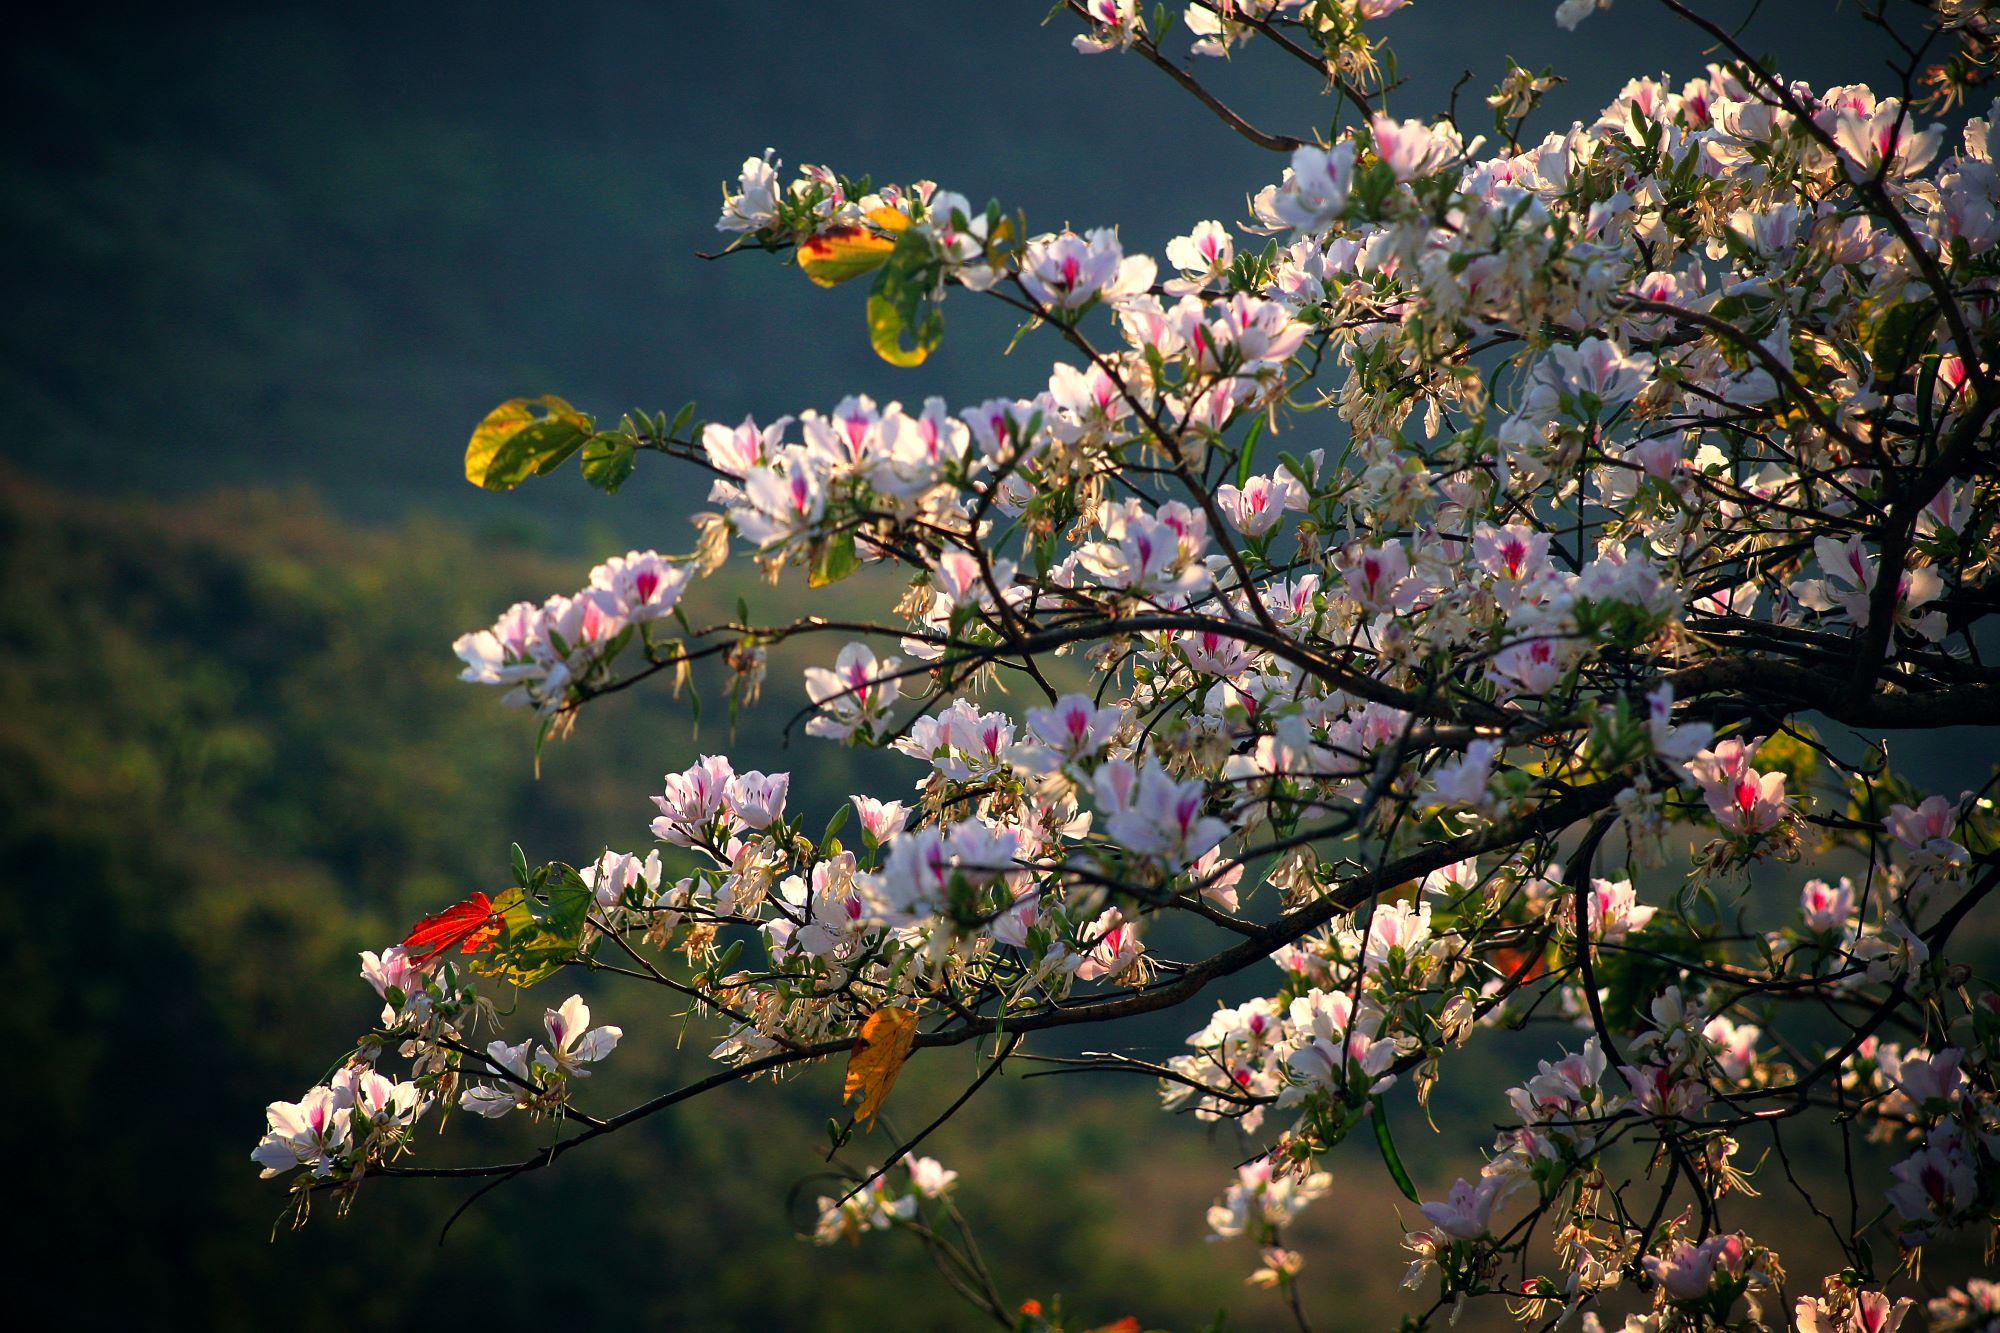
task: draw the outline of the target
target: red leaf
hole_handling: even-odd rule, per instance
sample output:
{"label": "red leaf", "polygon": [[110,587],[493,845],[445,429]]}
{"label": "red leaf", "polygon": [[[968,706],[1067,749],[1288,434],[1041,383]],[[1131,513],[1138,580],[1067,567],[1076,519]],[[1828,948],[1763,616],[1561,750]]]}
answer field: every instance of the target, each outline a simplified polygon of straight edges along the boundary
{"label": "red leaf", "polygon": [[1516,984],[1523,984],[1537,979],[1547,972],[1546,955],[1538,950],[1534,951],[1503,946],[1496,946],[1489,951],[1489,956],[1504,978]]}
{"label": "red leaf", "polygon": [[482,952],[491,948],[497,936],[497,915],[485,893],[475,892],[466,900],[421,919],[402,943],[412,963],[421,966],[456,945],[466,954]]}

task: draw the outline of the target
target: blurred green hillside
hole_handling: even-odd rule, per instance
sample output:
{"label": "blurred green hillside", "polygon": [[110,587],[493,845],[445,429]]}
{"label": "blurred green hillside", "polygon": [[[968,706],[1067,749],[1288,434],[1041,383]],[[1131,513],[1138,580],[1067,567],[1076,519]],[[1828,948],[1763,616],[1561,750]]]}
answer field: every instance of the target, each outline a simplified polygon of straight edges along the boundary
{"label": "blurred green hillside", "polygon": [[[0,656],[18,665],[0,675],[0,861],[22,893],[3,953],[14,1005],[13,1067],[33,1071],[37,1095],[10,1111],[38,1225],[26,1231],[21,1271],[63,1272],[84,1238],[117,1266],[117,1282],[29,1284],[26,1304],[66,1327],[415,1328],[443,1303],[559,1311],[583,1327],[635,1317],[656,1328],[964,1328],[971,1321],[916,1253],[891,1237],[860,1252],[817,1250],[797,1240],[786,1194],[818,1170],[839,1071],[704,1099],[500,1191],[434,1244],[464,1188],[436,1182],[374,1182],[346,1220],[321,1212],[302,1233],[270,1235],[282,1197],[248,1162],[267,1099],[295,1095],[369,1024],[377,1002],[356,973],[355,951],[396,938],[417,915],[503,877],[510,838],[549,858],[639,844],[659,772],[696,754],[687,705],[641,693],[605,702],[533,777],[528,721],[457,681],[439,627],[479,623],[516,594],[576,583],[580,568],[423,521],[371,532],[341,524],[307,497],[227,494],[179,504],[80,501],[0,473]],[[1202,1211],[1241,1152],[1234,1140],[1160,1117],[1148,1088],[1005,1079],[936,1140],[938,1154],[965,1174],[969,1211],[1010,1296],[1066,1292],[1073,1308],[1181,1325],[1233,1300],[1255,1326],[1263,1294],[1238,1295],[1249,1252],[1202,1244]],[[652,993],[587,988],[629,1039],[589,1092],[598,1109],[619,1107],[706,1064],[702,1026],[681,1031]],[[912,1064],[890,1114],[912,1125],[942,1109],[973,1070],[969,1052]],[[427,1162],[513,1159],[537,1140],[525,1127],[455,1123],[452,1135],[422,1148]],[[802,800],[827,808],[853,786],[843,750],[815,742],[788,755]],[[1326,1260],[1317,1277],[1382,1292],[1386,1276],[1323,1232],[1304,1234]],[[780,712],[746,715],[745,753],[772,753]],[[1387,1207],[1386,1180],[1368,1174],[1350,1197]],[[529,1009],[568,994],[568,973],[522,1001]]]}

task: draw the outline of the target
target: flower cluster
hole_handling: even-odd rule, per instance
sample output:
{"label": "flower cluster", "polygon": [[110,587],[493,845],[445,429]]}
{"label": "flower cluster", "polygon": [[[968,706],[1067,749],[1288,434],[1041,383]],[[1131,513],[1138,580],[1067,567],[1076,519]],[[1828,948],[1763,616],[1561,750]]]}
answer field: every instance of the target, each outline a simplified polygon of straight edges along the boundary
{"label": "flower cluster", "polygon": [[503,700],[511,706],[530,706],[551,714],[578,696],[576,692],[605,679],[613,660],[636,634],[646,637],[649,625],[672,614],[693,574],[686,564],[667,560],[654,551],[634,551],[593,568],[586,588],[571,596],[552,596],[540,605],[523,601],[509,608],[490,629],[463,634],[452,647],[465,666],[460,678],[470,683],[511,687]]}
{"label": "flower cluster", "polygon": [[903,1192],[893,1191],[880,1173],[843,1196],[820,1196],[817,1202],[817,1220],[812,1239],[821,1246],[842,1241],[855,1242],[866,1232],[919,1225],[924,1201],[943,1199],[954,1187],[959,1173],[945,1168],[934,1158],[914,1156],[905,1159],[907,1186]]}

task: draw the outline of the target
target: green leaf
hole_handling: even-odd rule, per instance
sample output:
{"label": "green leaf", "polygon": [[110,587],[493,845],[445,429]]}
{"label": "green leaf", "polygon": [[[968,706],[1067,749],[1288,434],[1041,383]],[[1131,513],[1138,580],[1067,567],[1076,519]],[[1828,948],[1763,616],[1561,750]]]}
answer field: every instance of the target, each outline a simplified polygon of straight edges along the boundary
{"label": "green leaf", "polygon": [[548,891],[548,907],[543,919],[562,929],[580,931],[595,900],[593,891],[576,870],[566,865],[557,864],[550,867],[552,873]]}
{"label": "green leaf", "polygon": [[476,974],[500,978],[520,987],[530,986],[553,974],[576,957],[594,895],[575,870],[562,864],[543,868],[548,876],[548,901],[539,901],[520,888],[509,890],[493,902],[501,921],[501,933],[491,954],[475,957],[469,965]]}
{"label": "green leaf", "polygon": [[852,803],[843,803],[837,808],[826,826],[819,844],[823,854],[827,854],[827,850],[833,842],[836,836],[846,824],[853,810]]}
{"label": "green leaf", "polygon": [[808,578],[809,587],[817,588],[840,581],[858,569],[860,562],[855,550],[853,533],[843,532],[830,539],[818,548],[811,565]]}
{"label": "green leaf", "polygon": [[489,490],[511,490],[532,474],[549,472],[582,447],[591,437],[592,421],[558,396],[544,395],[535,399],[515,399],[494,408],[473,432],[465,454],[465,475],[470,482]]}
{"label": "green leaf", "polygon": [[867,302],[867,319],[871,344],[882,359],[902,368],[920,365],[943,338],[943,319],[933,295],[937,284],[936,259],[925,236],[911,231],[900,238],[873,286]]}
{"label": "green leaf", "polygon": [[867,304],[867,320],[871,346],[887,363],[904,368],[920,365],[942,338],[942,318],[934,307],[915,319],[889,296],[877,291],[870,294]]}
{"label": "green leaf", "polygon": [[1386,1109],[1381,1096],[1371,1098],[1371,1112],[1377,1144],[1389,1173],[1401,1192],[1413,1203],[1421,1203],[1420,1197],[1392,1142]]}
{"label": "green leaf", "polygon": [[1927,302],[1914,302],[1893,307],[1874,327],[1870,348],[1870,356],[1878,383],[1890,383],[1896,380],[1923,349],[1936,316],[1935,306]]}
{"label": "green leaf", "polygon": [[485,484],[487,489],[511,489],[530,475],[547,475],[582,448],[591,439],[588,420],[554,419],[534,424],[517,433],[502,445],[489,467]]}
{"label": "green leaf", "polygon": [[632,474],[636,464],[636,451],[633,445],[620,435],[601,435],[593,438],[584,446],[581,462],[582,475],[590,485],[609,494],[615,493]]}
{"label": "green leaf", "polygon": [[1363,218],[1373,218],[1379,216],[1386,200],[1394,190],[1397,183],[1393,170],[1387,163],[1378,160],[1359,164],[1353,175],[1349,197]]}
{"label": "green leaf", "polygon": [[721,955],[707,971],[711,978],[720,978],[730,970],[744,951],[745,940],[739,938],[728,945]]}
{"label": "green leaf", "polygon": [[1239,489],[1245,486],[1252,473],[1254,449],[1265,420],[1261,415],[1252,424],[1240,449],[1238,460],[1236,483]]}

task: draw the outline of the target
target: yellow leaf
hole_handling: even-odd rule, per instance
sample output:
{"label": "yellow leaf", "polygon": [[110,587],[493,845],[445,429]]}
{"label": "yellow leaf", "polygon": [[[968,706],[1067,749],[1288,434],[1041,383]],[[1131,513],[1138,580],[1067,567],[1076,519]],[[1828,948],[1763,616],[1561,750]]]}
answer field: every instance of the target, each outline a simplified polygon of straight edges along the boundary
{"label": "yellow leaf", "polygon": [[810,237],[798,246],[797,263],[817,285],[830,287],[879,268],[888,258],[895,246],[894,234],[906,229],[909,223],[908,217],[895,209],[883,207],[871,210],[867,217],[873,227],[856,224],[841,225]]}
{"label": "yellow leaf", "polygon": [[871,210],[865,216],[878,227],[891,233],[899,233],[907,229],[910,224],[908,215],[892,207],[882,206]]}
{"label": "yellow leaf", "polygon": [[862,1102],[856,1112],[856,1121],[869,1129],[909,1054],[916,1031],[917,1017],[912,1010],[891,1007],[877,1010],[866,1019],[851,1051],[844,1085],[843,1104],[860,1097]]}
{"label": "yellow leaf", "polygon": [[475,429],[468,445],[464,462],[466,479],[475,485],[482,485],[488,468],[494,456],[506,441],[535,419],[527,399],[517,398],[508,401],[493,409]]}
{"label": "yellow leaf", "polygon": [[542,395],[536,398],[518,398],[510,400],[493,409],[475,429],[468,444],[464,464],[466,478],[474,485],[505,490],[520,478],[495,486],[499,479],[492,475],[495,462],[505,445],[529,428],[550,423],[566,425],[586,434],[591,428],[591,420],[557,395]]}

